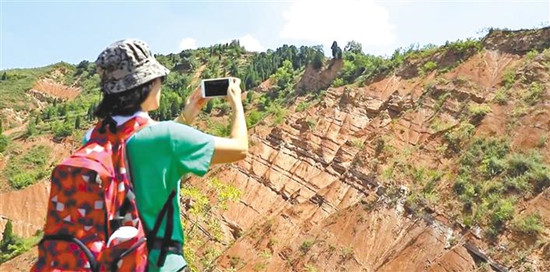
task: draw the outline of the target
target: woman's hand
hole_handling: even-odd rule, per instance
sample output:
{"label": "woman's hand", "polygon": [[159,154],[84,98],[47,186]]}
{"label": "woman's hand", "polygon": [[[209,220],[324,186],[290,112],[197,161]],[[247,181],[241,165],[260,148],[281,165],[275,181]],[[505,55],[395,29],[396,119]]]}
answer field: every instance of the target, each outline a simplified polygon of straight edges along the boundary
{"label": "woman's hand", "polygon": [[200,86],[193,91],[186,102],[185,107],[182,114],[176,120],[183,123],[189,124],[197,117],[201,110],[207,103],[209,99],[202,97],[201,90]]}
{"label": "woman's hand", "polygon": [[242,91],[240,87],[241,80],[238,78],[232,78],[231,77],[230,82],[228,89],[228,94],[227,99],[230,103],[234,110],[236,106],[241,105],[242,107],[242,100],[241,95]]}

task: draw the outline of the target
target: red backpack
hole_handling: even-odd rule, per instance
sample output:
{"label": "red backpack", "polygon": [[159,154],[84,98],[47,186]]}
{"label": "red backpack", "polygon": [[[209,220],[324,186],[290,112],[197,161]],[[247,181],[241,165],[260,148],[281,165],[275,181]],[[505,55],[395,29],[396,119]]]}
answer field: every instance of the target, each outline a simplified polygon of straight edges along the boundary
{"label": "red backpack", "polygon": [[[117,128],[112,118],[108,129],[100,123],[93,130],[90,140],[73,154],[54,168],[51,178],[51,186],[46,223],[44,229],[44,237],[39,244],[39,259],[30,271],[146,271],[148,255],[144,227],[139,217],[131,182],[125,150],[126,140],[141,128],[147,125],[148,119],[136,117]],[[113,239],[117,230],[117,235],[124,230],[125,238]]]}

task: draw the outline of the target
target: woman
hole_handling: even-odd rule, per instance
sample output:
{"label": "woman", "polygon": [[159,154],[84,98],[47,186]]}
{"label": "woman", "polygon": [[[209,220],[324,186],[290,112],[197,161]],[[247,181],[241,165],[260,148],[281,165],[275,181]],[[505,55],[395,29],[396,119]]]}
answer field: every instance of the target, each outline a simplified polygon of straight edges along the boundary
{"label": "woman", "polygon": [[[181,123],[191,123],[206,103],[198,88],[190,95],[182,114],[174,121],[156,122],[150,119],[148,112],[159,108],[162,80],[170,72],[153,57],[147,45],[140,40],[128,39],[113,43],[101,53],[96,61],[97,69],[101,79],[101,87],[103,98],[94,114],[102,120],[104,126],[119,126],[134,118],[146,118],[149,124],[136,133],[127,143],[127,150],[130,170],[140,216],[148,231],[158,229],[154,238],[148,237],[149,252],[148,271],[182,271],[187,265],[182,255],[183,233],[180,219],[179,196],[180,180],[183,175],[190,173],[203,176],[213,164],[234,162],[245,158],[248,150],[247,130],[241,98],[240,80],[234,77],[228,89],[228,99],[233,111],[230,137],[226,138],[211,136]],[[172,212],[163,218],[158,214],[163,214],[172,208]]]}

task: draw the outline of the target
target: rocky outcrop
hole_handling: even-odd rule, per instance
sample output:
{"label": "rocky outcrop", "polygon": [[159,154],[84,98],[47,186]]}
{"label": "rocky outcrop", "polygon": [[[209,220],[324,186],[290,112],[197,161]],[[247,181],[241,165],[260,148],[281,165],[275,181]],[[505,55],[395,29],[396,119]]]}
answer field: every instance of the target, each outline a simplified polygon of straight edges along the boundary
{"label": "rocky outcrop", "polygon": [[343,59],[332,59],[329,60],[326,68],[317,70],[311,65],[307,65],[304,74],[301,79],[297,84],[295,88],[297,92],[301,93],[314,92],[328,88],[332,83],[338,76],[340,71],[342,68],[344,63]]}
{"label": "rocky outcrop", "polygon": [[550,27],[540,28],[542,29],[528,30],[518,30],[514,31],[510,30],[505,30],[491,29],[487,36],[483,40],[483,45],[485,49],[498,50],[506,53],[522,55],[532,50],[542,51],[543,50],[550,47]]}

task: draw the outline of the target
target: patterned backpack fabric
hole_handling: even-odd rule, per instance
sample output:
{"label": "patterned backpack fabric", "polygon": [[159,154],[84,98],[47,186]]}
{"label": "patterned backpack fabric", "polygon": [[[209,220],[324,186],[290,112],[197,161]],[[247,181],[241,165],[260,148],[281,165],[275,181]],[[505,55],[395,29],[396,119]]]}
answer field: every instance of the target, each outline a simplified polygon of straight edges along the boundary
{"label": "patterned backpack fabric", "polygon": [[[109,130],[99,124],[94,129],[90,140],[72,155],[59,164],[52,172],[49,202],[43,240],[39,244],[39,259],[30,271],[145,271],[147,264],[147,251],[144,227],[139,218],[131,182],[125,151],[126,140],[141,128],[147,125],[148,119],[137,117],[128,121],[118,128],[113,123]],[[124,239],[111,239],[115,230],[130,230],[132,234]]]}

